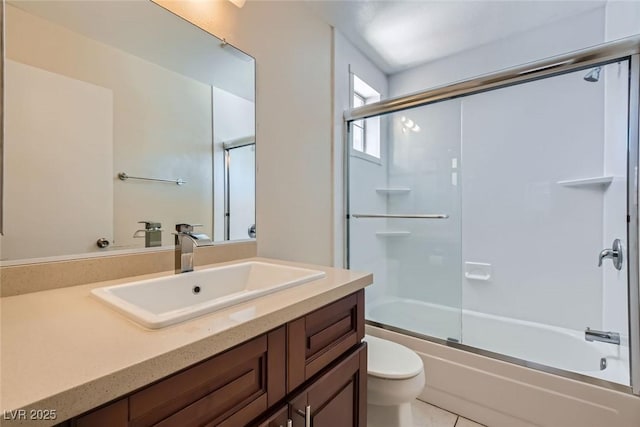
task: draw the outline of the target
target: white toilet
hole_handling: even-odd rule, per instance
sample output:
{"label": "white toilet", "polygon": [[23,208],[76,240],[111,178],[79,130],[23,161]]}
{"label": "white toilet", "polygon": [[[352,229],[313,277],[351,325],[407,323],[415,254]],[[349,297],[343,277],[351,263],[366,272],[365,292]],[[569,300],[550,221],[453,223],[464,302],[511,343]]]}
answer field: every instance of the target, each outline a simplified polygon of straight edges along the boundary
{"label": "white toilet", "polygon": [[413,419],[411,405],[412,401],[420,394],[425,385],[425,377],[423,363],[419,356],[409,348],[393,342],[368,335],[364,339],[368,344],[367,427],[413,427]]}

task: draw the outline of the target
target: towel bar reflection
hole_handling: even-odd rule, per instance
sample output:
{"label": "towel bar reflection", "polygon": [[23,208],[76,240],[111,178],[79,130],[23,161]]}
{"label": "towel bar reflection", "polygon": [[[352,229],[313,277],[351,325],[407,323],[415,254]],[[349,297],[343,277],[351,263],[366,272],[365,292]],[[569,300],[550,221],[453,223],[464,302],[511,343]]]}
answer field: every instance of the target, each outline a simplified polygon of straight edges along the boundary
{"label": "towel bar reflection", "polygon": [[163,182],[176,184],[180,186],[188,182],[182,179],[183,178],[178,178],[174,180],[151,178],[131,176],[124,172],[121,172],[118,174],[118,178],[123,181],[125,181],[129,179],[140,180],[159,182]]}
{"label": "towel bar reflection", "polygon": [[450,216],[446,214],[352,214],[351,216],[354,218],[388,218],[411,219],[446,219]]}

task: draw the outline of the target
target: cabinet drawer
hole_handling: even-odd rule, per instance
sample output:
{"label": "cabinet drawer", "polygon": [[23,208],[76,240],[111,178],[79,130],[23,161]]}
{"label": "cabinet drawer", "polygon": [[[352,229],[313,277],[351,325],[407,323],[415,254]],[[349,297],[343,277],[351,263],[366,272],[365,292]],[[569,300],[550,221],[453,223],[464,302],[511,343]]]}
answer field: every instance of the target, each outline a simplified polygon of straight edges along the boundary
{"label": "cabinet drawer", "polygon": [[288,390],[291,391],[335,360],[341,355],[361,341],[364,336],[364,291],[361,290],[291,322],[287,325],[288,331]]}
{"label": "cabinet drawer", "polygon": [[71,427],[128,427],[128,404],[127,399],[121,399],[104,407],[88,413],[68,422]]}
{"label": "cabinet drawer", "polygon": [[251,340],[226,352],[209,359],[131,395],[129,399],[130,427],[156,426],[161,427],[181,426],[224,425],[223,420],[230,419],[242,425],[253,419],[285,395],[285,356],[286,338],[285,327],[281,328]]}

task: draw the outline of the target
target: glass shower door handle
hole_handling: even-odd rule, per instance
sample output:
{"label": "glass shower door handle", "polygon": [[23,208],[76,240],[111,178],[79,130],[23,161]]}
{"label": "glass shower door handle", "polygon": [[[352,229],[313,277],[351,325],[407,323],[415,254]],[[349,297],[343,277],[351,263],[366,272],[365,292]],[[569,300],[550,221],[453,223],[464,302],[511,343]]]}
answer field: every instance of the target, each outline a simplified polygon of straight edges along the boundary
{"label": "glass shower door handle", "polygon": [[623,253],[622,244],[620,239],[615,239],[612,244],[612,248],[602,250],[599,255],[598,266],[602,266],[603,259],[607,258],[611,258],[614,266],[617,270],[621,270],[623,261]]}

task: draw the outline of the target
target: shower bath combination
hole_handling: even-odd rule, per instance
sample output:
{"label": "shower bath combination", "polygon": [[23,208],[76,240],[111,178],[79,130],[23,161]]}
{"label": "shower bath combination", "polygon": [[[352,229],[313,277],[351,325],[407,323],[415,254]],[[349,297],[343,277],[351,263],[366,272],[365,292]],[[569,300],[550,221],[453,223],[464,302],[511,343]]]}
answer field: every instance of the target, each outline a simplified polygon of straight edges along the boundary
{"label": "shower bath combination", "polygon": [[[453,85],[363,106],[344,113],[349,137],[353,122],[375,118],[380,127],[381,163],[374,165],[353,154],[349,141],[347,149],[347,224],[346,261],[349,268],[374,271],[374,285],[367,290],[367,322],[373,326],[612,389],[640,395],[640,326],[638,272],[638,231],[637,181],[640,39],[626,39]],[[403,132],[407,118],[420,124],[421,132]],[[562,256],[548,248],[563,248]]]}

